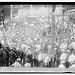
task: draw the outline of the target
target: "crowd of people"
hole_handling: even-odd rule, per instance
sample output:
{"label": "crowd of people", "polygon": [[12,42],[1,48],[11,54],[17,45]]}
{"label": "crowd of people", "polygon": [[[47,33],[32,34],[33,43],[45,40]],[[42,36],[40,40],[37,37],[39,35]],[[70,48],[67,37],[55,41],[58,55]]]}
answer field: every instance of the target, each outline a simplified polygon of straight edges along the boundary
{"label": "crowd of people", "polygon": [[[28,50],[26,52],[24,52],[25,50],[23,51],[23,50],[18,50],[15,47],[14,48],[11,48],[9,46],[5,46],[2,43],[0,43],[0,67],[48,67],[48,68],[55,68],[56,66],[57,68],[75,68],[75,42],[72,42],[68,45],[68,43],[67,42],[63,42],[59,45],[60,46],[55,48],[55,53],[52,54],[47,54],[46,55],[41,51],[41,46],[40,47],[38,46],[39,49],[39,53],[37,54],[37,57],[34,55],[34,53],[32,52],[33,50],[32,49],[31,50]],[[38,31],[38,32],[40,34],[41,31],[40,30],[41,30],[41,27],[43,27],[43,25],[41,26],[41,22],[42,22],[42,24],[44,24],[45,22],[42,20],[46,17],[43,18],[40,17],[40,19],[36,18],[33,19],[29,17],[27,19],[25,19],[26,17],[23,14],[21,15],[21,14],[18,14],[18,16],[20,15],[21,17],[17,17],[18,19],[16,19],[16,17],[15,17],[16,15],[14,16],[13,22],[12,22],[13,24],[10,24],[10,19],[8,19],[8,22],[5,24],[6,26],[13,25],[13,27],[8,28],[9,29],[6,35],[8,35],[8,37],[10,37],[11,36],[13,38],[17,36],[18,36],[17,38],[19,38],[19,36],[22,36],[22,38],[20,37],[20,39],[19,39],[17,41],[21,39],[23,40],[24,39],[25,34],[23,34],[18,36],[18,34],[24,33],[27,32],[27,35],[26,36],[29,36],[27,37],[28,40],[28,37],[30,37],[30,34],[31,34],[31,36],[33,36],[33,32],[37,32]],[[63,23],[61,24],[61,21],[60,20],[62,20],[62,16],[60,16],[58,17],[58,16],[55,16],[55,17],[58,23],[57,23],[57,25],[58,26],[57,29],[58,29],[58,33],[60,34],[61,33],[61,35],[59,37],[62,35],[62,39],[63,39],[63,35],[64,33],[62,33],[63,31],[68,31],[69,30],[69,28],[67,23],[68,23],[67,21],[69,20],[64,21],[65,23],[64,23],[64,26],[62,25]],[[62,10],[64,9],[62,7],[58,7],[57,5],[56,10],[55,10],[55,14],[62,14]],[[19,22],[19,21],[24,21],[26,25],[26,26],[24,24],[19,24],[23,22]],[[68,19],[67,13],[63,13],[66,14],[66,16],[64,16],[64,19],[66,17],[66,19]],[[46,50],[49,51],[49,50],[47,50],[47,49],[50,49],[50,48],[43,48],[43,49],[46,49],[44,50],[45,52]],[[50,32],[51,32],[50,30],[52,29],[49,28],[49,31],[48,32],[50,36]],[[37,23],[40,23],[38,24],[39,26],[38,26],[39,28],[37,28]],[[44,36],[46,35],[46,32],[43,33]],[[24,12],[24,10],[21,10],[20,13],[21,13],[21,11]],[[36,26],[36,29],[34,29],[34,26]],[[32,30],[36,30],[31,33]],[[37,53],[38,50],[38,48],[37,51],[35,49],[36,53]],[[28,29],[25,29],[28,26]],[[33,28],[31,31],[30,28]],[[25,17],[21,19],[21,17]],[[23,27],[22,29],[19,29],[20,28]],[[75,29],[74,29],[74,33],[75,33]],[[37,38],[34,39],[36,41]],[[47,19],[44,20],[47,21]],[[30,20],[31,20],[31,23],[30,23]],[[73,26],[71,25],[70,27],[72,28],[71,26]],[[68,32],[65,33],[67,34]],[[42,8],[41,10],[43,10]],[[35,21],[33,21],[35,19]],[[20,32],[18,33],[18,31]],[[23,37],[22,35],[24,35]],[[31,41],[29,40],[29,42]],[[42,41],[40,40],[40,42]],[[44,44],[43,42],[42,44]],[[15,29],[18,29],[18,30]],[[7,40],[10,41],[10,40]],[[26,10],[25,11],[26,12]],[[59,11],[59,10],[61,10]],[[58,19],[58,18],[60,18]],[[28,19],[30,19],[28,20]],[[17,20],[19,20],[17,21]],[[38,21],[36,22],[36,21]],[[42,21],[40,22],[40,21]],[[31,24],[31,23],[33,23]],[[35,25],[33,26],[33,25]],[[19,26],[17,27],[17,26]],[[29,27],[31,27],[29,28]],[[63,27],[65,27],[63,28]],[[13,28],[11,29],[11,28]],[[66,30],[65,29],[66,28]],[[17,33],[15,34],[15,33]],[[28,34],[28,33],[30,33]],[[61,41],[59,40],[59,41]],[[37,47],[37,45],[36,46]],[[37,20],[36,19],[37,19]],[[65,19],[64,20],[65,20]],[[5,22],[4,22],[5,23]],[[13,22],[14,22],[14,23]],[[30,23],[30,24],[29,23]],[[36,23],[36,24],[35,24]],[[49,25],[50,25],[50,24]],[[2,26],[2,25],[1,25]],[[22,25],[23,25],[23,26]],[[14,27],[15,26],[15,27]],[[24,26],[25,26],[25,27]],[[31,26],[32,26],[32,27]],[[41,26],[41,27],[40,26]],[[24,30],[23,29],[24,29]],[[28,30],[29,29],[29,30]],[[39,30],[38,30],[39,29]],[[64,30],[63,30],[64,29]],[[68,30],[67,29],[68,29]],[[27,30],[27,31],[26,31]],[[17,32],[16,31],[17,31]],[[10,32],[11,32],[11,33]],[[1,34],[0,34],[1,35]],[[17,34],[17,35],[16,34]],[[58,35],[57,35],[58,36]],[[9,38],[8,38],[9,39]],[[30,38],[29,38],[30,39]],[[27,41],[27,40],[26,40]],[[49,41],[48,41],[49,42]],[[47,46],[46,46],[47,47]]]}
{"label": "crowd of people", "polygon": [[3,46],[0,42],[0,66],[3,67],[46,67],[51,68],[55,67],[62,68],[75,68],[75,53],[74,48],[75,42],[72,42],[69,46],[65,46],[68,44],[65,43],[61,44],[59,50],[57,47],[56,50],[56,54],[52,55],[51,57],[47,56],[44,58],[44,56],[42,52],[39,53],[37,57],[34,56],[31,51],[24,52],[20,50],[16,50],[16,48],[12,48],[12,49],[9,47],[7,47]]}
{"label": "crowd of people", "polygon": [[42,58],[43,56],[42,52],[39,53],[38,57],[35,57],[32,53],[31,51],[27,51],[26,53],[22,51],[18,50],[15,49],[17,48],[12,48],[12,49],[8,47],[4,47],[0,42],[0,66],[3,67],[1,66],[5,67],[9,67],[7,66],[14,67],[24,67],[22,66],[27,67],[54,67],[56,58],[55,57],[51,59],[47,56],[45,59]]}

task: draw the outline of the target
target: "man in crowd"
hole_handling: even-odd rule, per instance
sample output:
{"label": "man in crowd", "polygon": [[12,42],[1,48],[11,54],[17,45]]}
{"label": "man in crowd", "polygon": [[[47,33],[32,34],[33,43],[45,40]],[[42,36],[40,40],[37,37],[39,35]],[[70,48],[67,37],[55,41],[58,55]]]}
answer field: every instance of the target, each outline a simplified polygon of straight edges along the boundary
{"label": "man in crowd", "polygon": [[31,64],[28,58],[26,58],[26,62],[24,66],[25,67],[31,67]]}
{"label": "man in crowd", "polygon": [[61,61],[59,67],[60,68],[65,68],[65,64],[64,66],[65,61]]}
{"label": "man in crowd", "polygon": [[55,67],[56,58],[54,54],[51,55],[51,61],[50,59],[51,63],[51,67]]}
{"label": "man in crowd", "polygon": [[31,67],[33,67],[33,56],[30,50],[29,49],[26,56],[31,64]]}
{"label": "man in crowd", "polygon": [[71,48],[75,49],[75,42],[70,42],[72,43],[68,46]]}
{"label": "man in crowd", "polygon": [[3,53],[1,49],[0,50],[0,66],[3,66]]}
{"label": "man in crowd", "polygon": [[66,68],[65,65],[64,65],[67,58],[67,55],[65,51],[63,51],[60,57],[60,63],[59,68]]}
{"label": "man in crowd", "polygon": [[6,49],[4,49],[3,52],[3,66],[7,66],[7,61],[8,55],[7,57]]}
{"label": "man in crowd", "polygon": [[23,67],[25,65],[26,61],[26,53],[25,52],[21,53],[23,54]]}
{"label": "man in crowd", "polygon": [[9,51],[7,47],[4,48],[7,56],[6,61],[6,66],[9,66]]}
{"label": "man in crowd", "polygon": [[11,66],[15,61],[17,56],[16,55],[14,51],[13,52],[13,48],[9,53],[9,62]]}
{"label": "man in crowd", "polygon": [[21,59],[19,58],[11,65],[9,66],[14,67],[21,67],[21,61],[20,63]]}
{"label": "man in crowd", "polygon": [[65,61],[64,65],[66,69],[67,68],[70,68],[71,64],[69,61]]}
{"label": "man in crowd", "polygon": [[66,60],[67,58],[67,54],[64,52],[63,52],[60,57],[60,60]]}
{"label": "man in crowd", "polygon": [[2,45],[0,41],[0,50],[2,47]]}
{"label": "man in crowd", "polygon": [[51,60],[49,56],[46,57],[44,62],[46,67],[49,67],[49,61]]}
{"label": "man in crowd", "polygon": [[69,57],[68,61],[71,63],[71,62],[75,61],[75,56],[73,51],[72,53]]}
{"label": "man in crowd", "polygon": [[43,62],[43,55],[41,51],[38,56],[39,66],[42,66]]}
{"label": "man in crowd", "polygon": [[71,62],[71,64],[70,68],[75,68],[75,60]]}
{"label": "man in crowd", "polygon": [[38,67],[39,66],[39,62],[37,58],[35,57],[33,57],[33,66]]}
{"label": "man in crowd", "polygon": [[19,57],[21,58],[21,64],[23,67],[23,64],[24,52],[23,53],[21,50],[20,55]]}
{"label": "man in crowd", "polygon": [[56,55],[56,66],[58,67],[60,63],[60,62],[61,50],[60,52],[59,48],[57,48]]}

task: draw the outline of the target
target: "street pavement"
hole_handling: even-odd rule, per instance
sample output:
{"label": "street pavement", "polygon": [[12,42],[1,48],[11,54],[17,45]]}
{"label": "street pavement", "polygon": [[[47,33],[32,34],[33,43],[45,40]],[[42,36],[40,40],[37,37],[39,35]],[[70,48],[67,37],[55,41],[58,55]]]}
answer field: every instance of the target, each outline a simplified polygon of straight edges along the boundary
{"label": "street pavement", "polygon": [[53,68],[42,68],[36,67],[38,68],[34,67],[36,68],[31,68],[19,67],[21,68],[17,67],[0,67],[0,73],[6,73],[6,72],[10,73],[14,72],[15,73],[32,73],[30,72],[35,73],[66,73],[64,72],[70,73],[70,72],[74,73],[75,71],[75,69],[65,69]]}

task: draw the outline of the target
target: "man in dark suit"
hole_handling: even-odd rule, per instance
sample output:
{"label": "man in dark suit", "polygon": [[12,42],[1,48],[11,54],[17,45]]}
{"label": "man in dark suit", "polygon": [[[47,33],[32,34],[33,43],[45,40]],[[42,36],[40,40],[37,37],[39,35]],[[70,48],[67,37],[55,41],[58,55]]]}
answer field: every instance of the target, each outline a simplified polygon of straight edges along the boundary
{"label": "man in dark suit", "polygon": [[9,60],[11,66],[15,61],[17,57],[14,51],[13,50],[9,52]]}
{"label": "man in dark suit", "polygon": [[30,63],[31,63],[31,67],[33,67],[33,55],[32,54],[28,54],[27,57]]}
{"label": "man in dark suit", "polygon": [[38,67],[39,66],[39,62],[37,58],[35,56],[33,59],[33,63],[34,65],[32,66]]}
{"label": "man in dark suit", "polygon": [[6,66],[9,66],[9,50],[8,49],[10,48],[6,47],[7,58],[6,59]]}
{"label": "man in dark suit", "polygon": [[3,52],[3,66],[6,66],[7,60],[7,56],[6,49],[4,49]]}
{"label": "man in dark suit", "polygon": [[3,53],[1,49],[0,50],[0,66],[3,66]]}
{"label": "man in dark suit", "polygon": [[0,41],[0,50],[2,47],[2,45]]}

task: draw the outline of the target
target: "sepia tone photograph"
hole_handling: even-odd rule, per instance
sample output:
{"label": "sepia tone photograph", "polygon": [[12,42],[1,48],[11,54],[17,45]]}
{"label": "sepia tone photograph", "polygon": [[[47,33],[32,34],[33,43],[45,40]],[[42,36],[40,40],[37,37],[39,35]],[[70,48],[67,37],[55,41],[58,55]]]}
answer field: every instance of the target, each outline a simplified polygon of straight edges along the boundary
{"label": "sepia tone photograph", "polygon": [[58,3],[52,4],[37,3],[29,4],[25,3],[18,4],[20,3],[12,4],[11,3],[7,4],[6,3],[2,4],[0,2],[0,73],[38,73],[67,73],[65,72],[74,73],[75,71],[75,4],[62,4]]}

